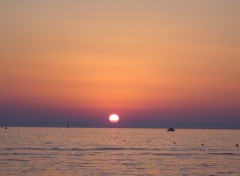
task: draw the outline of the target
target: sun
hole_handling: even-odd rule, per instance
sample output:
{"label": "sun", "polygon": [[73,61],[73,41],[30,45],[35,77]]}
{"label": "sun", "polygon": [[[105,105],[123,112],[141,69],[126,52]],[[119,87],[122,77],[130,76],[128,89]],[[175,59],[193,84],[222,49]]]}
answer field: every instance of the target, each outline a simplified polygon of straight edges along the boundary
{"label": "sun", "polygon": [[119,116],[116,114],[111,114],[109,117],[109,121],[112,123],[116,123],[119,122]]}

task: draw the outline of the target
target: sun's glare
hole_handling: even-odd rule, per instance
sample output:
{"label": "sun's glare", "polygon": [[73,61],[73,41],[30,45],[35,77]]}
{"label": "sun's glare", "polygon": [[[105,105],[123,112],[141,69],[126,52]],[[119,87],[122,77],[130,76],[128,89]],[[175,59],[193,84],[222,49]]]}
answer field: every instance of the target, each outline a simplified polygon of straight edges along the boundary
{"label": "sun's glare", "polygon": [[112,123],[116,123],[119,122],[119,116],[116,114],[111,114],[109,117],[109,121]]}

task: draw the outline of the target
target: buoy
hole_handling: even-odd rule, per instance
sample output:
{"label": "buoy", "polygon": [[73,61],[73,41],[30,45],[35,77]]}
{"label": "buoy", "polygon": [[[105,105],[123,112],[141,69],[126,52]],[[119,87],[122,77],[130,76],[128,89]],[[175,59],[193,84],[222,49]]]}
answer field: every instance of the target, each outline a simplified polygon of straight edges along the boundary
{"label": "buoy", "polygon": [[236,147],[238,147],[238,144],[236,144]]}

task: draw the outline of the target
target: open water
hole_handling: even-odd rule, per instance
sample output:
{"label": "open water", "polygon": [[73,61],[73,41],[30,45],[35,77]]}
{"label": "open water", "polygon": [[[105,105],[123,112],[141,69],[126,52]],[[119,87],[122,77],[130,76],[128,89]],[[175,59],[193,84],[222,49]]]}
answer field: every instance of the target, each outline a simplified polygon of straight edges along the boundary
{"label": "open water", "polygon": [[[219,176],[223,175],[240,176],[240,130],[190,130],[178,129],[174,132],[167,132],[166,129],[134,129],[112,128],[15,128],[11,127],[7,129],[0,128],[0,176],[72,176],[85,175],[89,176],[98,175],[146,175],[183,176],[192,175],[196,176],[213,175]],[[239,147],[235,146],[239,143]]]}

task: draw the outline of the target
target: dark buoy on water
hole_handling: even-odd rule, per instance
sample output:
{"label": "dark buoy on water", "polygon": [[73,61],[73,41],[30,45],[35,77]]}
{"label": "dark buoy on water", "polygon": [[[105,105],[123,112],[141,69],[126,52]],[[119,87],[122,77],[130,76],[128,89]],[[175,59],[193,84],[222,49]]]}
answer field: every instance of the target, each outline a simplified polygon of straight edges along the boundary
{"label": "dark buoy on water", "polygon": [[6,127],[4,127],[4,129],[9,129]]}
{"label": "dark buoy on water", "polygon": [[200,144],[203,146],[204,146],[204,144]]}
{"label": "dark buoy on water", "polygon": [[238,144],[236,144],[236,147],[238,147]]}
{"label": "dark buoy on water", "polygon": [[166,130],[169,132],[174,132],[175,130],[175,129],[171,127]]}
{"label": "dark buoy on water", "polygon": [[176,144],[175,141],[174,144]]}

